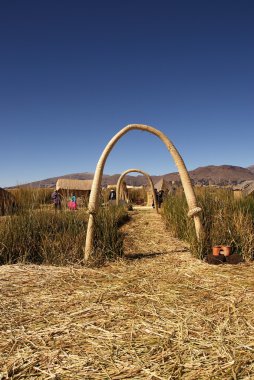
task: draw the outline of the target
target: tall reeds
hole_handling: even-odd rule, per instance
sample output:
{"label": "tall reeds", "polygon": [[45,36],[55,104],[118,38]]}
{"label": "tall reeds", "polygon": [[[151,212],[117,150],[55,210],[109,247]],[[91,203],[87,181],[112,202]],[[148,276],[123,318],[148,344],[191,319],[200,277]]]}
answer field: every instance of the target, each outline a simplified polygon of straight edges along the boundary
{"label": "tall reeds", "polygon": [[95,218],[94,248],[94,252],[93,259],[98,263],[105,261],[105,259],[110,260],[115,259],[123,255],[123,235],[118,228],[125,223],[129,218],[128,214],[125,208],[120,206],[108,206],[110,207],[100,208],[98,213]]}
{"label": "tall reeds", "polygon": [[16,202],[18,210],[30,209],[41,208],[42,206],[43,205],[48,204],[52,201],[51,200],[52,189],[44,188],[43,188],[20,187],[9,191],[14,195]]}
{"label": "tall reeds", "polygon": [[40,209],[36,210],[23,210],[17,214],[6,218],[0,225],[0,264],[15,263],[19,262],[28,263],[64,265],[78,262],[82,260],[82,247],[85,241],[85,234],[87,222],[87,217],[80,214],[69,212],[63,212],[55,213],[54,211]]}
{"label": "tall reeds", "polygon": [[217,245],[229,245],[233,248],[233,252],[238,253],[246,260],[252,260],[254,253],[254,199],[250,198],[245,198],[240,201],[234,200],[232,191],[225,189],[206,189],[202,188],[197,191],[198,204],[202,207],[203,212],[202,218],[205,231],[205,239],[198,242],[195,236],[193,221],[187,217],[187,206],[184,194],[181,190],[174,194],[169,194],[164,203],[163,213],[166,224],[173,232],[175,236],[190,243],[190,247],[192,252],[196,257],[203,258],[211,252],[212,246]]}
{"label": "tall reeds", "polygon": [[[83,248],[85,243],[88,215],[85,208],[80,209],[77,211],[70,211],[64,208],[60,211],[55,212],[53,205],[49,204],[51,192],[47,191],[41,191],[30,189],[19,189],[16,194],[18,208],[16,213],[0,219],[0,264],[8,264],[21,262],[24,263],[50,264],[57,265],[80,264],[83,260]],[[111,260],[122,255],[123,251],[122,244],[122,237],[119,231],[119,225],[125,221],[127,217],[127,212],[122,208],[112,207],[108,207],[100,210],[96,219],[93,264],[100,264],[106,260]]]}
{"label": "tall reeds", "polygon": [[130,202],[134,204],[142,204],[142,205],[147,203],[147,192],[145,188],[136,189],[134,188],[130,188],[129,190],[128,188],[129,200]]}

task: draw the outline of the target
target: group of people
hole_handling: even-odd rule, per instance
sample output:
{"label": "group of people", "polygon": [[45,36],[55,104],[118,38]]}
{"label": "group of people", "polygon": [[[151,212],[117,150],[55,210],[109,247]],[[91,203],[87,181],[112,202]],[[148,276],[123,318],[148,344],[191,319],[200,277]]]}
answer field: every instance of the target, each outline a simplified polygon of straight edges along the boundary
{"label": "group of people", "polygon": [[[62,206],[62,196],[58,190],[55,190],[52,194],[52,196],[51,197],[54,205],[55,211],[60,210],[61,210]],[[75,194],[72,193],[70,198],[68,202],[68,208],[71,210],[77,210],[77,199],[75,195]]]}
{"label": "group of people", "polygon": [[[55,190],[52,194],[51,198],[53,202],[55,210],[61,210],[62,206],[62,196],[58,190]],[[68,206],[69,210],[77,210],[77,200],[76,196],[73,192],[68,202]],[[157,189],[153,189],[155,190],[155,194],[158,206],[160,208],[164,198],[164,192],[163,190],[157,191]],[[113,201],[116,200],[116,191],[112,189],[110,192],[109,197],[109,201]],[[152,206],[155,207],[154,200]]]}
{"label": "group of people", "polygon": [[[162,203],[163,203],[164,197],[164,190],[157,191],[156,187],[154,190],[155,190],[155,194],[157,203],[159,208],[160,208]],[[109,201],[113,201],[116,200],[116,192],[113,188],[110,192],[109,197]],[[152,206],[155,207],[154,200]]]}

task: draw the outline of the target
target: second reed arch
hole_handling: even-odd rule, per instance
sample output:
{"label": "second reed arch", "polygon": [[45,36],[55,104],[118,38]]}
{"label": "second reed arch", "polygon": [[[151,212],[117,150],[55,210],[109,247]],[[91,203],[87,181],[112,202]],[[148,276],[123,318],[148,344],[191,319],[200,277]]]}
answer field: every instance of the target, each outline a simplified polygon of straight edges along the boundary
{"label": "second reed arch", "polygon": [[194,221],[197,238],[200,239],[203,234],[203,228],[199,214],[201,210],[201,208],[197,206],[196,198],[189,174],[186,168],[184,161],[176,148],[169,138],[162,132],[151,126],[140,124],[130,124],[123,128],[116,134],[113,137],[106,146],[101,155],[96,167],[95,173],[88,205],[89,217],[87,228],[85,251],[85,261],[87,261],[93,250],[94,224],[94,219],[98,209],[100,191],[104,167],[108,156],[118,140],[128,132],[132,130],[139,130],[156,135],[166,146],[170,154],[171,154],[178,169],[184,191],[189,209],[188,216],[193,217]]}
{"label": "second reed arch", "polygon": [[117,206],[119,204],[120,192],[121,187],[124,177],[129,173],[136,172],[144,175],[146,178],[150,186],[152,193],[153,196],[155,209],[158,214],[158,205],[154,187],[154,185],[151,178],[149,174],[141,170],[137,169],[128,169],[122,173],[118,180],[116,188],[116,202]]}

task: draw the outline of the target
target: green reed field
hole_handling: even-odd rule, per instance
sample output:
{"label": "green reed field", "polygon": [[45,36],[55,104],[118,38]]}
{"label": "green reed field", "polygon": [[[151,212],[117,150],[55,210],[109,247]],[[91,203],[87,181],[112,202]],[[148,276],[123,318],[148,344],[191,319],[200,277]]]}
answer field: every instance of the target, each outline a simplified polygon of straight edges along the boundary
{"label": "green reed field", "polygon": [[169,194],[164,204],[163,210],[163,214],[166,224],[173,232],[175,236],[190,243],[191,252],[197,257],[202,259],[211,252],[211,247],[215,245],[230,245],[233,249],[233,253],[239,253],[246,261],[253,260],[254,252],[254,199],[250,197],[240,200],[234,200],[233,196],[233,192],[228,189],[199,188],[201,189],[196,189],[198,204],[202,209],[202,218],[205,231],[205,237],[201,242],[197,242],[193,220],[187,217],[188,210],[186,200],[183,191],[179,191],[175,194]]}
{"label": "green reed field", "polygon": [[[25,263],[30,263],[62,265],[81,263],[83,259],[83,250],[85,243],[88,215],[84,207],[76,211],[69,211],[65,206],[67,200],[63,202],[63,210],[55,212],[51,203],[51,190],[37,189],[28,189],[22,188],[15,191],[14,194],[17,201],[17,208],[13,214],[2,218],[0,222],[0,264],[7,264],[20,262]],[[123,254],[123,238],[118,227],[128,219],[128,215],[123,207],[115,207],[111,206],[100,209],[95,221],[95,239],[93,260],[93,264],[100,264],[107,260],[114,259]]]}
{"label": "green reed field", "polygon": [[[77,264],[82,263],[88,216],[86,208],[82,207],[73,213],[66,208],[67,200],[63,200],[63,207],[62,211],[55,212],[51,201],[51,189],[41,189],[21,188],[14,191],[18,207],[12,215],[1,218],[0,223],[0,264],[23,262],[24,263],[40,263],[59,265]],[[176,237],[189,243],[192,254],[201,259],[211,252],[212,245],[231,245],[234,252],[239,253],[246,261],[253,260],[254,252],[254,198],[247,198],[240,200],[234,200],[232,191],[225,189],[201,188],[196,190],[198,203],[202,208],[202,218],[205,231],[205,237],[201,242],[197,242],[193,220],[187,217],[187,205],[183,191],[179,190],[176,194],[169,194],[164,203],[162,212],[166,225]],[[122,207],[101,207],[95,221],[95,231],[93,264],[98,265],[108,260],[112,260],[123,255],[123,236],[119,230],[120,226],[128,220],[128,212]]]}

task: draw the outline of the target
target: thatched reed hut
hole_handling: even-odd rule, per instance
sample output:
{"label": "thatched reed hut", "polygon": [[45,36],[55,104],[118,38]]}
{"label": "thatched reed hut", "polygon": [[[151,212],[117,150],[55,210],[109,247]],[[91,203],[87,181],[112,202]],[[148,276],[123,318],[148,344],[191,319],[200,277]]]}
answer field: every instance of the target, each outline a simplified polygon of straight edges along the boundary
{"label": "thatched reed hut", "polygon": [[161,190],[165,192],[165,193],[170,192],[176,190],[177,187],[179,187],[179,184],[174,181],[167,181],[163,178],[161,178],[158,182],[154,184],[154,188],[158,190],[156,191],[161,191]]}
{"label": "thatched reed hut", "polygon": [[110,184],[112,185],[107,185],[106,189],[107,188],[109,190],[116,190],[116,184]]}
{"label": "thatched reed hut", "polygon": [[[171,192],[175,191],[176,187],[174,185],[173,181],[167,181],[163,178],[162,178],[154,184],[154,190],[155,188],[158,192],[162,190],[165,193],[163,194],[168,194],[166,193]],[[147,195],[147,206],[152,206],[153,204],[153,195],[149,188]]]}
{"label": "thatched reed hut", "polygon": [[56,190],[58,190],[62,196],[66,196],[67,197],[71,195],[73,193],[78,197],[82,197],[87,198],[90,196],[93,180],[83,180],[69,179],[61,178],[63,179],[58,179],[56,183]]}
{"label": "thatched reed hut", "polygon": [[234,197],[236,199],[241,199],[248,196],[254,196],[254,181],[252,180],[247,180],[249,181],[244,181],[241,183],[233,187]]}
{"label": "thatched reed hut", "polygon": [[0,216],[6,215],[10,213],[15,209],[16,205],[16,201],[14,195],[2,188],[0,188]]}

